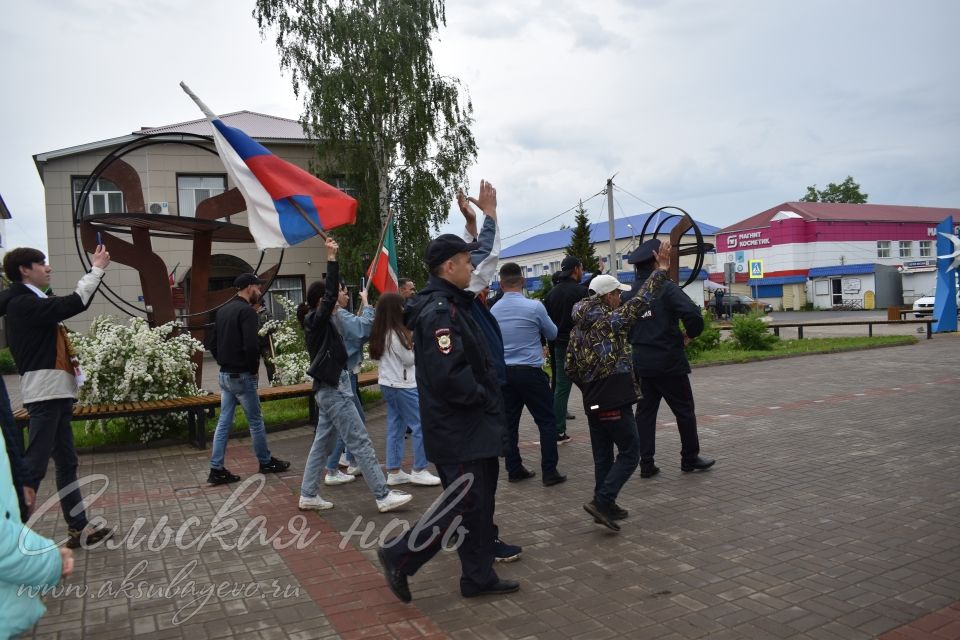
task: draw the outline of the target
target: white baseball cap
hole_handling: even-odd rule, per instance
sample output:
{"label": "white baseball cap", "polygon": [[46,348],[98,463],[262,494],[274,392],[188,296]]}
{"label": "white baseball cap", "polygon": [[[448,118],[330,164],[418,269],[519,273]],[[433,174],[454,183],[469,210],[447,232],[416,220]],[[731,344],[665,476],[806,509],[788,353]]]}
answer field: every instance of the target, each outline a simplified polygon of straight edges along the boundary
{"label": "white baseball cap", "polygon": [[593,278],[590,283],[590,289],[599,295],[604,295],[618,289],[622,291],[630,291],[631,286],[620,283],[614,276],[603,274]]}

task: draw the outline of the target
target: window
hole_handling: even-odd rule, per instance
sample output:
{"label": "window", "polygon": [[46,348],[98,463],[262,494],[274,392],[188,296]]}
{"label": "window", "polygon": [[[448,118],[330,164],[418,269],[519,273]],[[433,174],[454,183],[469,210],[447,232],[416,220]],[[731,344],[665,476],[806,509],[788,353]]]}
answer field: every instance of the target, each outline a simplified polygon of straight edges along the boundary
{"label": "window", "polygon": [[297,306],[304,302],[304,280],[303,276],[278,276],[274,280],[266,296],[267,311],[271,314],[272,318],[281,321],[286,319],[286,311],[276,299],[279,296],[285,297]]}
{"label": "window", "polygon": [[929,240],[920,240],[919,243],[919,257],[932,257],[933,253],[932,249],[933,247],[933,241]]}
{"label": "window", "polygon": [[347,180],[346,176],[342,174],[331,176],[330,184],[350,196],[356,198],[358,197],[358,190],[350,185]]}
{"label": "window", "polygon": [[550,272],[552,273],[556,272],[560,270],[561,262],[562,261],[552,261],[550,264]]}
{"label": "window", "polygon": [[890,258],[890,241],[877,241],[877,258]]}
{"label": "window", "polygon": [[912,241],[899,241],[899,257],[904,258],[911,257],[912,253]]}
{"label": "window", "polygon": [[177,175],[178,211],[180,216],[195,217],[198,204],[207,199],[222,194],[226,189],[226,175]]}
{"label": "window", "polygon": [[72,200],[75,211],[82,216],[87,216],[95,214],[118,213],[124,210],[123,194],[115,184],[108,180],[101,178],[95,181],[91,186],[85,207],[78,206],[80,195],[88,178],[84,176],[74,176],[72,180]]}

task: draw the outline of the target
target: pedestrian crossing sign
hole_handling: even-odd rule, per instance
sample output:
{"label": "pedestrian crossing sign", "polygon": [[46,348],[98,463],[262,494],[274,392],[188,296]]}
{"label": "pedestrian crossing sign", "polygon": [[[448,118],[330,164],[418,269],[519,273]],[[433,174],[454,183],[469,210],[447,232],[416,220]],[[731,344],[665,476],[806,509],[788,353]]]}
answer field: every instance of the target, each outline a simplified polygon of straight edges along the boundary
{"label": "pedestrian crossing sign", "polygon": [[763,268],[763,264],[762,260],[749,260],[749,276],[751,279],[762,278],[764,277]]}

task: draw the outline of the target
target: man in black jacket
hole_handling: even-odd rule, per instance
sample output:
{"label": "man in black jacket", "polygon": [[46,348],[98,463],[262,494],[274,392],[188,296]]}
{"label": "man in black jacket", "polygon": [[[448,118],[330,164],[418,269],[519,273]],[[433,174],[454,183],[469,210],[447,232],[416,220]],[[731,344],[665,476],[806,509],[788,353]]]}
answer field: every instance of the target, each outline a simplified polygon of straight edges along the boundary
{"label": "man in black jacket", "polygon": [[219,383],[221,390],[221,407],[212,447],[208,483],[216,485],[237,482],[241,478],[223,467],[227,444],[237,403],[241,404],[248,422],[254,451],[258,460],[260,473],[274,473],[288,470],[290,463],[272,457],[267,443],[266,432],[257,391],[260,360],[257,314],[252,305],[261,298],[260,286],[267,283],[251,273],[243,273],[233,281],[238,294],[217,310],[213,340],[209,340],[211,352],[220,366]]}
{"label": "man in black jacket", "polygon": [[12,284],[0,301],[0,316],[6,315],[10,348],[21,378],[21,397],[30,417],[29,440],[20,473],[31,476],[20,480],[30,489],[25,495],[25,503],[33,498],[47,471],[49,460],[53,457],[62,512],[68,524],[67,548],[94,544],[113,535],[112,529],[89,527],[77,478],[78,460],[74,444],[71,423],[73,405],[83,380],[80,364],[71,346],[67,332],[62,322],[84,311],[90,305],[111,258],[103,245],[99,245],[91,258],[91,270],[80,279],[74,292],[68,295],[54,297],[47,294],[52,272],[43,253],[34,248],[17,248],[4,255],[3,270]]}
{"label": "man in black jacket", "polygon": [[[636,420],[640,442],[640,478],[650,478],[660,471],[654,462],[656,421],[661,399],[665,399],[676,418],[681,441],[681,469],[686,472],[710,469],[715,460],[698,456],[700,451],[693,394],[688,375],[691,371],[685,352],[685,345],[703,332],[704,322],[700,309],[677,284],[667,280],[662,294],[654,301],[649,312],[643,315],[633,327],[630,334],[635,375],[640,382],[642,397],[636,406]],[[657,255],[661,241],[653,239],[644,243],[631,254],[628,261],[635,266],[635,282],[631,292],[623,297],[628,300],[654,270],[661,267]],[[679,322],[683,323],[683,333],[679,327]]]}
{"label": "man in black jacket", "polygon": [[570,439],[566,432],[566,424],[571,383],[564,369],[564,364],[573,324],[571,313],[573,306],[588,295],[587,287],[580,284],[583,274],[582,263],[576,257],[568,256],[562,260],[560,271],[555,275],[556,283],[543,300],[549,316],[558,329],[556,339],[549,344],[551,350],[554,376],[552,382],[554,389],[554,412],[556,419],[558,444],[563,444]]}
{"label": "man in black jacket", "polygon": [[[439,551],[444,540],[455,530],[459,532],[458,551],[462,567],[460,586],[463,597],[517,592],[519,583],[500,579],[494,570],[496,530],[494,523],[495,493],[499,470],[498,456],[503,452],[505,417],[497,369],[486,338],[471,309],[477,294],[468,290],[474,271],[470,252],[480,248],[480,242],[469,243],[449,233],[430,241],[424,258],[432,276],[407,309],[407,324],[413,331],[424,445],[429,460],[436,465],[444,490],[440,505],[424,514],[417,526],[377,551],[392,592],[405,603],[412,600],[407,580]],[[479,200],[470,199],[484,212],[495,217],[496,193],[488,183],[482,183]]]}

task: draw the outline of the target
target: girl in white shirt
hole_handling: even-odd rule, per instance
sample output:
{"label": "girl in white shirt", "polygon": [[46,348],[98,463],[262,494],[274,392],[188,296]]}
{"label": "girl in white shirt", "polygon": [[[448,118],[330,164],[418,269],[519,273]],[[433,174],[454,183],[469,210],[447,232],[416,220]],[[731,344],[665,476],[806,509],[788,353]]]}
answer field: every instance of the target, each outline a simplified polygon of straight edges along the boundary
{"label": "girl in white shirt", "polygon": [[[429,472],[422,436],[415,373],[413,343],[410,330],[403,323],[403,300],[398,294],[387,293],[379,298],[369,344],[370,358],[379,361],[378,383],[387,406],[387,437],[386,456],[387,482],[390,486],[408,483],[431,486],[440,484],[440,479]],[[409,475],[401,469],[407,427],[410,431],[414,457],[412,471]]]}

